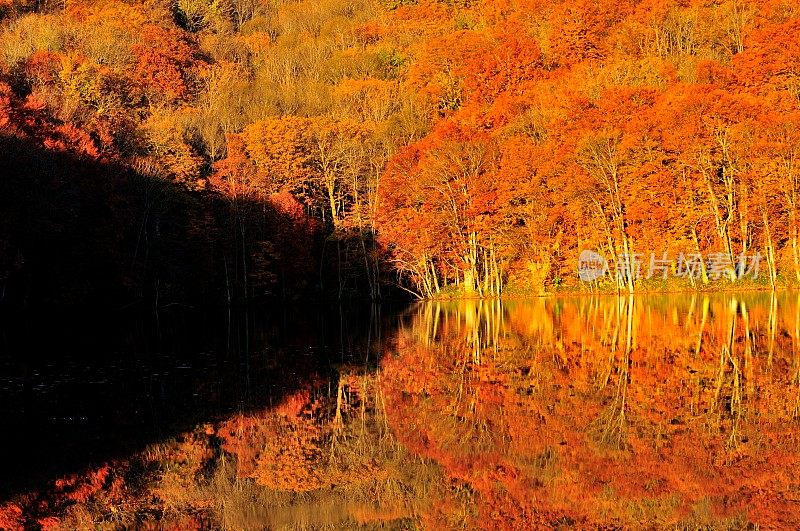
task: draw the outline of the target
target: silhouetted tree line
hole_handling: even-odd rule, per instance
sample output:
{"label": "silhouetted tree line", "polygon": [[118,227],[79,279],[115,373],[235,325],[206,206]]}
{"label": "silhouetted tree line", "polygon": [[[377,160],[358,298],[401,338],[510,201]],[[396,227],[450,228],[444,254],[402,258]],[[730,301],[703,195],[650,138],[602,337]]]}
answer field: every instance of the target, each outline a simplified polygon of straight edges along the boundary
{"label": "silhouetted tree line", "polygon": [[358,275],[351,266],[338,264],[335,248],[325,255],[322,248],[331,246],[320,227],[301,214],[285,210],[279,201],[231,200],[211,191],[194,191],[116,162],[102,162],[64,152],[47,150],[19,137],[0,137],[0,213],[0,300],[3,307],[14,308],[47,305],[94,305],[119,307],[141,304],[163,307],[170,304],[217,305],[269,298],[288,299],[324,295],[338,298],[341,269],[350,285],[341,295],[358,292]]}

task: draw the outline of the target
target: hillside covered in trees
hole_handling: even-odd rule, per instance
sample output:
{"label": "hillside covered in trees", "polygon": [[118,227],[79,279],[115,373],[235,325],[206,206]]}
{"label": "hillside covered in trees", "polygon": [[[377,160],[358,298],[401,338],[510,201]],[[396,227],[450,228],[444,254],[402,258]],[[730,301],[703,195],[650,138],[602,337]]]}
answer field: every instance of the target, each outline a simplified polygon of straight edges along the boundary
{"label": "hillside covered in trees", "polygon": [[[2,140],[0,271],[5,301],[66,302],[91,299],[186,301],[201,297],[219,302],[324,291],[333,298],[356,294],[379,299],[391,283],[418,294],[532,292],[581,286],[575,271],[581,249],[594,249],[609,257],[634,254],[724,256],[763,254],[761,282],[774,284],[800,282],[798,231],[800,119],[800,4],[792,0],[622,0],[610,3],[585,0],[256,0],[36,1],[5,0],[0,3],[0,121]],[[739,274],[731,266],[716,282],[737,282]],[[694,284],[712,282],[704,260]]]}

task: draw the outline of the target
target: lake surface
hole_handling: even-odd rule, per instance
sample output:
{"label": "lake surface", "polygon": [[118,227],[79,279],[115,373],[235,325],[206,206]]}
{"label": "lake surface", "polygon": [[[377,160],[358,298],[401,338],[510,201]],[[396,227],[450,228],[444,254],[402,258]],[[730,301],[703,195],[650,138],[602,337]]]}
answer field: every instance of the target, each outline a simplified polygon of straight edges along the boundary
{"label": "lake surface", "polygon": [[[516,529],[547,528],[686,528],[731,529],[800,527],[800,293],[725,293],[424,303],[400,310],[371,306],[354,311],[304,310],[233,317],[218,329],[206,323],[200,335],[187,319],[160,319],[161,341],[133,357],[120,345],[114,363],[84,366],[53,361],[20,375],[21,364],[13,354],[5,357],[3,391],[12,420],[21,408],[34,409],[33,420],[17,421],[16,452],[35,434],[38,441],[24,455],[30,464],[40,455],[47,466],[32,465],[39,483],[19,480],[21,467],[4,460],[5,495],[29,520],[49,516],[66,528],[143,525],[153,521],[172,528],[279,529],[287,528]],[[44,457],[48,449],[65,445],[80,458]],[[41,441],[41,426],[49,426],[61,435]]]}

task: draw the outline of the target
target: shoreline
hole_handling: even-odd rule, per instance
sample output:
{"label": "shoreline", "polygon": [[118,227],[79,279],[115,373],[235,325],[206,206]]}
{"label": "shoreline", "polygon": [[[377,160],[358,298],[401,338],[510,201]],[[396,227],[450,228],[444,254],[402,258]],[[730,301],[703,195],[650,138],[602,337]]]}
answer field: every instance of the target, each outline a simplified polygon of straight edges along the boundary
{"label": "shoreline", "polygon": [[488,296],[457,294],[450,296],[445,295],[433,297],[423,297],[414,302],[447,302],[497,300],[520,300],[538,298],[603,296],[614,296],[619,297],[657,295],[690,294],[710,294],[743,292],[754,293],[785,292],[800,291],[800,285],[763,286],[755,285],[742,285],[722,288],[689,288],[647,289],[636,289],[631,292],[619,290],[595,290],[587,291],[562,289],[543,293],[532,293],[512,292],[507,294],[493,295]]}

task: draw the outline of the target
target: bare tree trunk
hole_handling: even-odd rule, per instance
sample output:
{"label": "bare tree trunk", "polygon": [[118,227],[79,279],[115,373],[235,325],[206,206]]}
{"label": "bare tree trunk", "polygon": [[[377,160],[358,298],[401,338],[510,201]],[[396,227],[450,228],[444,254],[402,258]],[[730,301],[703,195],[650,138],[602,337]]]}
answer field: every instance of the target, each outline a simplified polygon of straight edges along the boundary
{"label": "bare tree trunk", "polygon": [[797,214],[795,208],[790,208],[791,241],[795,276],[796,280],[800,283],[800,247],[798,244],[798,231]]}
{"label": "bare tree trunk", "polygon": [[774,292],[776,285],[776,278],[777,274],[776,269],[776,265],[775,252],[766,209],[762,211],[763,217],[763,221],[766,240],[766,253],[771,285]]}
{"label": "bare tree trunk", "polygon": [[696,227],[692,227],[692,236],[696,251],[699,258],[700,272],[701,276],[701,280],[703,284],[708,284],[709,280],[704,260],[699,243],[699,239],[697,234]]}

